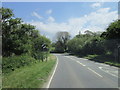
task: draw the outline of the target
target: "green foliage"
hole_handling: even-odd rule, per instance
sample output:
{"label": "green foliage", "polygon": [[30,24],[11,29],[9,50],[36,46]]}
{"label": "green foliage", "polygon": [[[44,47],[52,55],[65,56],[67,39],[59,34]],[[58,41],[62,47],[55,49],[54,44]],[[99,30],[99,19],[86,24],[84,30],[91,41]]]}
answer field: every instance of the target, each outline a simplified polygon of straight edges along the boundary
{"label": "green foliage", "polygon": [[2,60],[2,66],[3,70],[2,71],[3,73],[7,73],[15,70],[18,68],[22,67],[23,66],[29,65],[36,62],[36,60],[28,55],[22,55],[20,56],[7,57],[3,57]]}
{"label": "green foliage", "polygon": [[101,36],[102,37],[104,37],[106,39],[120,39],[120,20],[116,20],[116,21],[110,24],[106,30],[106,32],[103,32]]}
{"label": "green foliage", "polygon": [[44,36],[39,36],[38,38],[34,39],[33,44],[33,54],[31,54],[35,57],[33,58],[44,60],[42,59],[46,58],[46,55],[47,57],[49,50],[50,52],[50,48],[51,46],[50,45],[51,41]]}
{"label": "green foliage", "polygon": [[12,13],[14,12],[11,12],[13,11],[8,8],[3,8],[3,6],[0,10],[2,14],[2,20],[5,20],[10,18],[15,15]]}
{"label": "green foliage", "polygon": [[[80,33],[77,35],[72,39],[68,42],[68,49],[70,53],[72,53],[76,54],[80,56],[93,55],[108,55],[108,52],[110,56],[113,57],[114,57],[113,62],[118,61],[120,61],[116,59],[120,56],[118,54],[120,51],[118,48],[120,45],[120,20],[116,20],[115,22],[112,22],[106,30],[105,32],[101,33],[94,33],[90,31],[86,30],[88,31],[85,31],[85,34],[82,34]],[[109,59],[108,61],[110,61]],[[104,58],[103,59],[104,61]]]}
{"label": "green foliage", "polygon": [[45,62],[39,63],[40,62],[32,63],[32,65],[25,66],[20,68],[16,68],[16,70],[10,73],[5,74],[2,78],[2,88],[21,88],[19,89],[26,88],[42,88],[44,83],[47,81],[48,77],[56,62],[56,57],[52,55],[50,55],[48,61],[49,62]]}
{"label": "green foliage", "polygon": [[[2,14],[2,46],[3,64],[3,72],[8,72],[12,70],[15,70],[17,68],[21,68],[19,67],[27,65],[31,63],[36,60],[35,59],[39,60],[41,59],[42,61],[46,58],[47,61],[48,54],[49,54],[51,41],[47,38],[44,36],[40,35],[39,31],[35,29],[35,26],[28,24],[23,24],[21,18],[15,18],[13,13],[11,9],[5,8],[1,8]],[[44,44],[44,48],[43,46]]]}
{"label": "green foliage", "polygon": [[18,36],[17,30],[18,31],[19,30],[19,26],[21,22],[21,20],[17,18],[18,19],[12,19],[8,20],[3,23],[1,24],[3,24],[2,27],[2,42],[3,46],[2,44],[3,52],[3,56],[9,56],[13,53],[11,52],[14,51],[14,50],[17,46],[15,42],[16,39],[17,41],[19,37]]}
{"label": "green foliage", "polygon": [[120,63],[115,60],[115,57],[114,57],[110,55],[88,55],[83,57],[92,61],[99,62],[111,65],[112,66],[120,67]]}
{"label": "green foliage", "polygon": [[56,52],[61,53],[65,52],[69,49],[68,48],[67,44],[70,39],[70,34],[67,32],[57,32],[56,35],[56,41],[53,46],[55,49],[55,50],[51,52]]}
{"label": "green foliage", "polygon": [[75,37],[71,40],[68,42],[68,47],[69,51],[73,53],[85,55],[90,54],[104,54],[105,53],[103,45],[104,45],[104,42],[100,39],[99,34],[95,33],[91,33],[90,30],[88,33],[88,30],[86,34],[76,35],[76,37]]}
{"label": "green foliage", "polygon": [[114,54],[116,50],[117,52],[119,45],[120,47],[120,20],[115,20],[117,21],[112,22],[108,27],[105,32],[102,33],[101,36],[103,38],[106,40],[105,44],[108,51],[113,53]]}
{"label": "green foliage", "polygon": [[[34,56],[34,52],[37,56],[38,55],[42,52],[49,52],[50,44],[51,43],[49,39],[48,39],[44,36],[42,36],[40,35],[38,30],[35,29],[35,26],[33,26],[29,24],[22,24],[22,20],[19,18],[12,18],[13,16],[12,10],[4,8],[2,8],[2,14],[3,18],[2,23],[3,25],[2,30],[3,46],[2,44],[3,50],[3,54],[2,52],[3,56],[4,56],[8,57],[14,55],[21,55],[26,53],[32,56]],[[42,50],[42,44],[46,43],[44,44],[46,44],[46,50]]]}

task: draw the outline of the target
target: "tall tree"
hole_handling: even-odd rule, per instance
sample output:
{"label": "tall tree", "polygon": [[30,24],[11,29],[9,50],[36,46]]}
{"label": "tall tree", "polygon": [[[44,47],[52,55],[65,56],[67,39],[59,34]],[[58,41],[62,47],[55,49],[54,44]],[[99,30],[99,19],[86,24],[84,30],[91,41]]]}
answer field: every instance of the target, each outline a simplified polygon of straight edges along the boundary
{"label": "tall tree", "polygon": [[116,20],[115,22],[111,23],[108,27],[105,32],[102,33],[101,37],[104,37],[106,39],[120,39],[120,20]]}
{"label": "tall tree", "polygon": [[59,52],[63,52],[67,51],[67,43],[70,38],[70,34],[67,32],[57,32],[56,35],[56,50]]}
{"label": "tall tree", "polygon": [[[19,18],[12,17],[14,16],[14,15],[10,9],[6,8],[1,8],[2,12],[2,17],[3,15],[2,20],[2,52],[3,50],[2,54],[3,56],[8,57],[12,55],[16,55],[27,54],[32,56],[37,59],[42,59],[37,57],[43,57],[41,56],[46,55],[45,53],[48,53],[50,47],[49,47],[51,43],[50,40],[45,37],[40,35],[39,31],[35,29],[35,26],[28,24],[23,24],[21,19]],[[42,45],[44,44],[44,49],[42,49]],[[44,54],[42,53],[43,54],[40,53],[44,51],[45,52]],[[44,60],[44,57],[43,58]]]}
{"label": "tall tree", "polygon": [[3,53],[2,51],[3,56],[10,56],[14,50],[13,50],[15,47],[13,41],[14,43],[15,36],[17,37],[17,34],[15,35],[15,32],[18,30],[21,23],[22,22],[20,18],[16,18],[14,19],[12,18],[14,15],[11,9],[5,8],[1,8],[2,20],[2,49]]}
{"label": "tall tree", "polygon": [[[104,32],[101,34],[101,37],[103,37],[106,40],[106,43],[105,43],[108,50],[111,51],[111,53],[115,55],[114,53],[117,53],[118,54],[117,52],[120,52],[119,46],[120,47],[120,20],[117,20],[111,23],[108,27],[105,32]],[[118,51],[116,52],[116,51]],[[118,55],[118,56],[120,56]]]}

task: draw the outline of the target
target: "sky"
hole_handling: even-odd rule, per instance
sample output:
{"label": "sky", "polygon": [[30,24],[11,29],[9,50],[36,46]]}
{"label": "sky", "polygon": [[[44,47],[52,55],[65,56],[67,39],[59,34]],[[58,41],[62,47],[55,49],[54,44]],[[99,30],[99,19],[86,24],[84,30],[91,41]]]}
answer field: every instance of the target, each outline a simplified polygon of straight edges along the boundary
{"label": "sky", "polygon": [[52,40],[53,40],[56,33],[60,31],[65,31],[69,32],[72,37],[73,37],[79,33],[79,30],[82,34],[83,33],[87,30],[89,30],[93,32],[97,32],[98,31],[103,32],[107,28],[110,23],[118,19],[118,3],[116,2],[3,2],[2,5],[3,7],[12,9],[15,15],[16,19],[18,17],[23,19],[24,23],[27,23],[36,26],[36,27],[40,32],[43,36],[44,35]]}

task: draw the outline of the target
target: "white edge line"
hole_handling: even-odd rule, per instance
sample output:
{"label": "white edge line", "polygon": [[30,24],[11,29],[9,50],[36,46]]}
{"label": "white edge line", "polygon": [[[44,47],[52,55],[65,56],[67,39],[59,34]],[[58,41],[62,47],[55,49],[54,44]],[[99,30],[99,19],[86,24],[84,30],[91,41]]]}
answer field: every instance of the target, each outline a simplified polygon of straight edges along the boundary
{"label": "white edge line", "polygon": [[51,82],[56,71],[56,69],[58,65],[58,57],[55,55],[57,59],[57,62],[55,68],[51,77],[46,88],[49,88]]}
{"label": "white edge line", "polygon": [[88,66],[88,69],[95,73],[97,75],[101,77],[104,77],[102,76],[90,68]]}
{"label": "white edge line", "polygon": [[119,77],[113,74],[108,71],[104,71],[102,68],[104,67],[99,67],[100,71],[101,69],[102,71],[107,73],[113,76],[118,78]]}

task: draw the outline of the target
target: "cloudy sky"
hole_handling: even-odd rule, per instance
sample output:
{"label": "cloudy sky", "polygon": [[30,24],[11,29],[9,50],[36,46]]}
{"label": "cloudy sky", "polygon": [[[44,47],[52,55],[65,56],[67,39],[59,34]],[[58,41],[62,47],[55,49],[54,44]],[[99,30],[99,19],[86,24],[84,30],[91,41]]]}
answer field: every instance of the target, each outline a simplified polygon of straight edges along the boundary
{"label": "cloudy sky", "polygon": [[15,2],[17,3],[9,2],[5,2],[2,4],[4,8],[5,7],[13,9],[13,11],[15,15],[15,17],[20,17],[25,23],[29,23],[35,26],[39,30],[41,34],[46,36],[50,38],[51,39],[53,39],[57,31],[68,31],[71,35],[72,37],[79,33],[80,30],[82,34],[84,31],[89,30],[95,32],[100,31],[104,31],[110,23],[117,19],[118,17],[118,3],[116,2],[73,2],[34,2]]}

